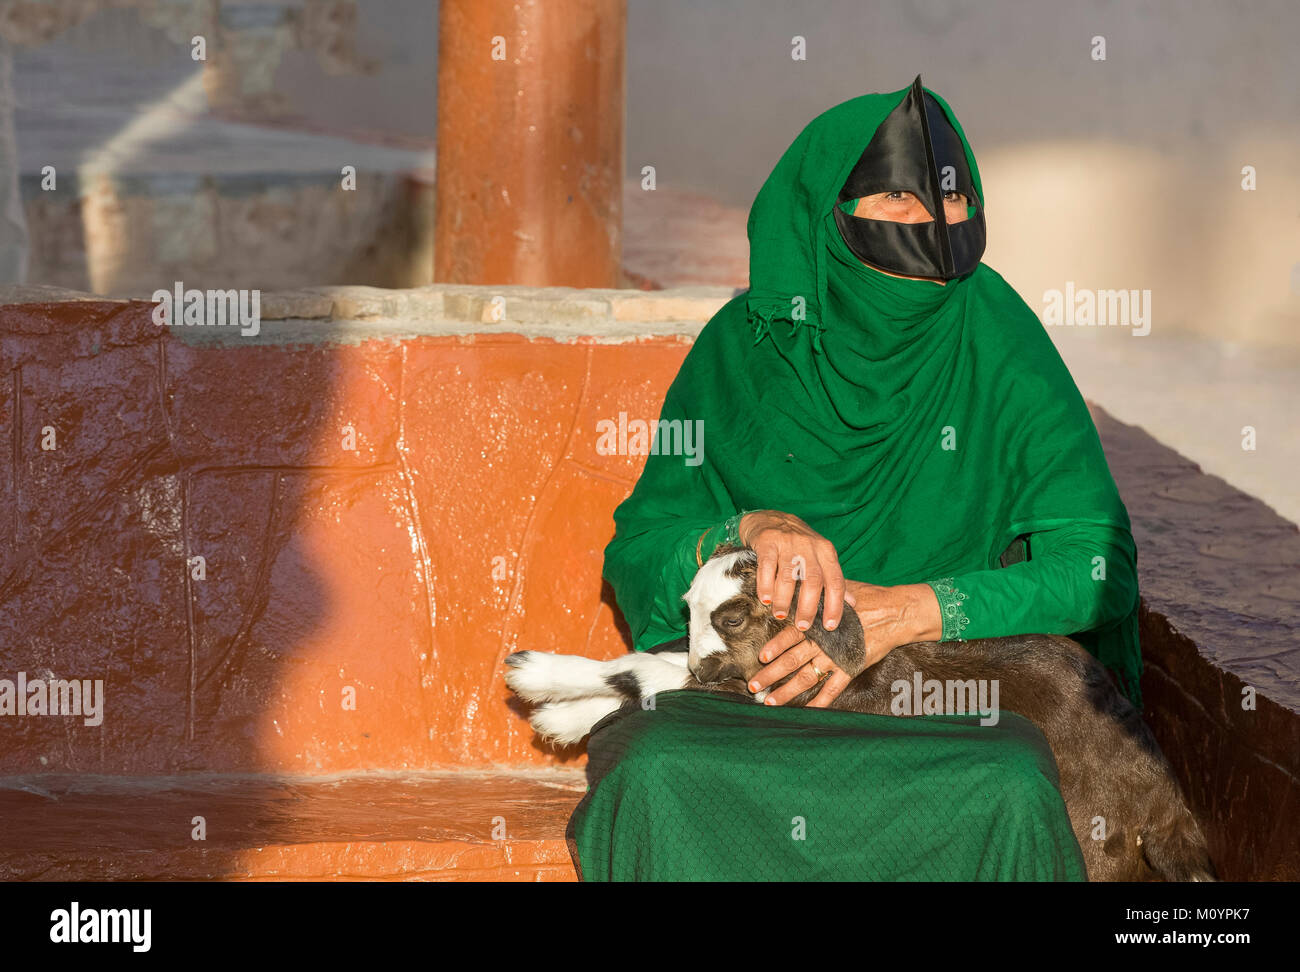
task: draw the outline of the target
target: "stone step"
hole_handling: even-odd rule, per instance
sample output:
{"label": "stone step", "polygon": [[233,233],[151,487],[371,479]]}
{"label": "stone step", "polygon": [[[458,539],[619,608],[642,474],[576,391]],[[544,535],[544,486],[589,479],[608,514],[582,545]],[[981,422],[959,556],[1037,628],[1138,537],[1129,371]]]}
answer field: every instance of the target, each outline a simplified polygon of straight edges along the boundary
{"label": "stone step", "polygon": [[566,822],[587,788],[580,770],[539,773],[450,771],[425,774],[369,774],[328,778],[210,775],[163,777],[121,777],[62,775],[0,777],[0,880],[433,880],[568,881],[576,878],[564,837]]}

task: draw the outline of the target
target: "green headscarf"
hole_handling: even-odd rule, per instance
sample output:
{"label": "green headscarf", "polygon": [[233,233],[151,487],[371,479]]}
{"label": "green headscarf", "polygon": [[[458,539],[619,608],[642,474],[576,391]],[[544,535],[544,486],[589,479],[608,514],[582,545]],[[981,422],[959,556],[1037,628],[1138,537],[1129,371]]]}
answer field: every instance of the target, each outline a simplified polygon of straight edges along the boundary
{"label": "green headscarf", "polygon": [[[679,456],[651,455],[634,493],[615,514],[620,537],[647,536],[667,523],[708,525],[743,509],[779,509],[798,515],[835,545],[847,578],[882,585],[909,584],[998,566],[1000,556],[1019,535],[1081,523],[1131,526],[1085,404],[1040,321],[1009,285],[986,265],[946,284],[892,277],[863,265],[846,246],[831,215],[839,190],[876,129],[906,92],[860,96],[828,110],[808,125],[781,158],[753,204],[749,219],[751,289],[724,306],[702,331],[669,391],[661,418],[703,422],[704,462],[692,466]],[[611,544],[605,570],[636,633],[665,578],[621,553],[619,537]],[[1137,698],[1136,604],[1124,624],[1085,642]],[[977,191],[984,196],[974,157],[951,108],[937,99],[962,139]]]}

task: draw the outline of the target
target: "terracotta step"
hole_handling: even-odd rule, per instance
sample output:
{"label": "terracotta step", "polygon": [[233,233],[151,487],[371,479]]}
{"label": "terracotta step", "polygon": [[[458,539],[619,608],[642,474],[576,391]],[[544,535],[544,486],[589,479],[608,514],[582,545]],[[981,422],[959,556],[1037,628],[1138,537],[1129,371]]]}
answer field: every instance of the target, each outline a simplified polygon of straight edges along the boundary
{"label": "terracotta step", "polygon": [[[217,775],[158,777],[38,775],[0,778],[0,880],[433,880],[570,881],[576,879],[564,837],[566,822],[586,788],[582,772],[490,773],[469,770],[422,774],[373,774],[317,779]],[[203,817],[207,839],[194,840],[195,817]]]}

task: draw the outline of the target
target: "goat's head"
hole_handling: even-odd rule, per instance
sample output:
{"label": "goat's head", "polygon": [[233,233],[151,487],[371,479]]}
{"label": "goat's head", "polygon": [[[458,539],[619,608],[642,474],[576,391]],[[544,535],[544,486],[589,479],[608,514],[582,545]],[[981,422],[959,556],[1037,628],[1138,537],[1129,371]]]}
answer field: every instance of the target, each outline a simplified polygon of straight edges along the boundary
{"label": "goat's head", "polygon": [[[760,603],[756,591],[757,554],[750,548],[724,545],[700,568],[684,598],[690,610],[688,666],[700,682],[716,683],[732,679],[747,681],[764,665],[757,659],[762,646],[783,629],[794,624],[793,610],[785,620],[775,619],[769,606]],[[823,598],[814,621],[804,636],[817,643],[839,668],[853,676],[865,669],[865,647],[863,631],[855,611],[846,603],[840,624],[829,632],[822,627]],[[797,602],[801,582],[796,581],[792,604]]]}

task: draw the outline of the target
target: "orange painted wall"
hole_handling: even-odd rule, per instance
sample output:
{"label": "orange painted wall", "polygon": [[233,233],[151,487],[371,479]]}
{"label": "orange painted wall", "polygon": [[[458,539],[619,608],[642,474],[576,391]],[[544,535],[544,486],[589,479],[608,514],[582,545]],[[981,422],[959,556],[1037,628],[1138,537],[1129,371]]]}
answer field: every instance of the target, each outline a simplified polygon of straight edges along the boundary
{"label": "orange painted wall", "polygon": [[[653,418],[690,342],[670,336],[623,344],[562,343],[507,334],[369,341],[359,346],[196,347],[149,320],[150,304],[85,303],[0,307],[0,450],[0,677],[105,679],[105,715],[98,728],[70,718],[0,719],[0,772],[164,773],[195,770],[305,773],[575,763],[539,749],[524,719],[507,705],[501,662],[507,653],[524,648],[608,657],[627,650],[599,571],[614,508],[631,489],[644,457],[597,454],[599,419]],[[186,564],[198,555],[206,562],[202,580]],[[355,691],[355,711],[342,705],[348,689]],[[53,428],[58,448],[41,449]]]}

